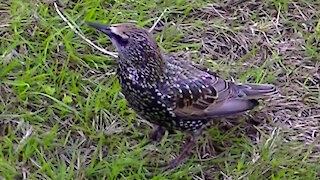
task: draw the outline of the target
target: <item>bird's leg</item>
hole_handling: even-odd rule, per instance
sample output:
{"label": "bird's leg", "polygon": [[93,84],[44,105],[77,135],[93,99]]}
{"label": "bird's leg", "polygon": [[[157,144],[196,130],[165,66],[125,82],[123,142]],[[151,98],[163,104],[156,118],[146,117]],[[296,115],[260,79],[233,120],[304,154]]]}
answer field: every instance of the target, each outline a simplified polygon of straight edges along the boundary
{"label": "bird's leg", "polygon": [[155,141],[160,141],[162,138],[165,132],[165,130],[162,126],[156,125],[155,129],[153,131],[149,136],[149,139]]}
{"label": "bird's leg", "polygon": [[189,152],[198,140],[200,136],[202,133],[202,128],[194,132],[192,132],[192,136],[188,138],[188,139],[184,145],[183,146],[182,151],[181,151],[179,156],[175,159],[167,166],[166,170],[172,169],[173,168],[179,164]]}

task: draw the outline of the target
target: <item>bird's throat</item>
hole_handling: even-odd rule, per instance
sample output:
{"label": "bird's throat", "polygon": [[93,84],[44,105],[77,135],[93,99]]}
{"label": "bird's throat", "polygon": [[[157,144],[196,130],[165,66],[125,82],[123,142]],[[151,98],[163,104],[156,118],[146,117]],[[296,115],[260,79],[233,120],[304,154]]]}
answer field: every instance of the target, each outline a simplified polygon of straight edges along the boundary
{"label": "bird's throat", "polygon": [[128,76],[133,77],[140,81],[147,81],[151,83],[158,82],[164,76],[166,67],[166,63],[162,60],[162,57],[154,58],[155,57],[148,59],[149,58],[139,59],[127,59],[129,58],[124,59],[120,56],[119,58],[118,67],[120,71],[125,73],[124,75]]}

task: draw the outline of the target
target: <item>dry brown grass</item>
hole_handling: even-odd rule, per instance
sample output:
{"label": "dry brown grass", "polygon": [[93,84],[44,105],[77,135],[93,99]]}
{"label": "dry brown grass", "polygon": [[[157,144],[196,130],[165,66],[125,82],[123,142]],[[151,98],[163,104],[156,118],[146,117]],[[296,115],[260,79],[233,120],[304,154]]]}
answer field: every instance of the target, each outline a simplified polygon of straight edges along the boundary
{"label": "dry brown grass", "polygon": [[[319,10],[320,4],[316,2],[290,2],[284,11],[280,6],[278,11],[272,9],[263,2],[259,3],[255,1],[244,1],[235,5],[231,4],[224,6],[221,4],[209,4],[200,17],[205,19],[208,23],[212,17],[220,17],[221,21],[218,25],[213,22],[207,25],[196,38],[200,39],[202,43],[204,53],[199,54],[199,56],[208,56],[214,59],[218,59],[228,64],[236,63],[238,66],[233,66],[229,75],[234,76],[242,72],[248,64],[259,67],[266,63],[270,62],[268,66],[263,69],[275,75],[275,83],[279,88],[281,96],[266,103],[268,107],[255,113],[255,121],[264,121],[267,115],[272,122],[260,123],[257,127],[269,132],[276,127],[281,128],[284,132],[284,142],[293,141],[301,141],[307,145],[314,144],[313,150],[315,160],[319,158],[320,145],[318,140],[320,128],[320,71],[319,54],[311,58],[306,49],[311,45],[319,47],[320,39],[319,19],[320,17]],[[254,54],[247,53],[256,47]],[[237,61],[244,61],[240,67]],[[256,20],[252,18],[254,13],[257,18]]]}

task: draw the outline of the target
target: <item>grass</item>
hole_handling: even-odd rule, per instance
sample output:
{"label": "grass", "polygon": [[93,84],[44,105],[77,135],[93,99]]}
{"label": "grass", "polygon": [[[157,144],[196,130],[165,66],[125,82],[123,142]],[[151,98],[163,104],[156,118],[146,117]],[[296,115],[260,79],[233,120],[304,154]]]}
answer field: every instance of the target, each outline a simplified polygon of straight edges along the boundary
{"label": "grass", "polygon": [[232,78],[240,82],[275,83],[281,91],[282,97],[264,103],[258,108],[242,116],[227,118],[212,122],[192,152],[188,161],[175,169],[167,172],[162,172],[162,165],[168,162],[179,153],[180,146],[188,135],[181,132],[166,135],[159,143],[147,143],[147,135],[152,131],[150,124],[136,116],[134,112],[127,107],[127,102],[119,96],[120,87],[115,75],[115,59],[101,54],[93,49],[67,26],[57,14],[51,1],[39,0],[0,1],[0,179],[255,179],[319,179],[319,157],[320,147],[318,139],[320,125],[319,52],[320,22],[319,1],[307,1],[271,0],[258,2],[252,1],[236,2],[179,0],[175,1],[131,1],[127,0],[111,1],[107,0],[59,1],[60,8],[70,21],[78,25],[86,37],[109,50],[113,50],[108,38],[84,24],[85,20],[101,22],[107,24],[126,22],[132,22],[144,27],[149,28],[165,9],[168,10],[153,32],[155,38],[166,52],[176,52],[210,68],[226,78]]}

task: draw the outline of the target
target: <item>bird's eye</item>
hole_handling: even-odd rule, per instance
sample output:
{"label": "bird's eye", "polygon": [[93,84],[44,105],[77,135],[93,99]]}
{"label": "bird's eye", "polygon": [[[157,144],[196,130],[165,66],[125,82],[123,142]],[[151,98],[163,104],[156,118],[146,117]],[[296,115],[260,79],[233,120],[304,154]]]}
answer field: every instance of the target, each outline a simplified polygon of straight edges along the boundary
{"label": "bird's eye", "polygon": [[128,44],[128,39],[124,38],[119,35],[114,34],[114,39],[120,44],[118,45],[125,46]]}

